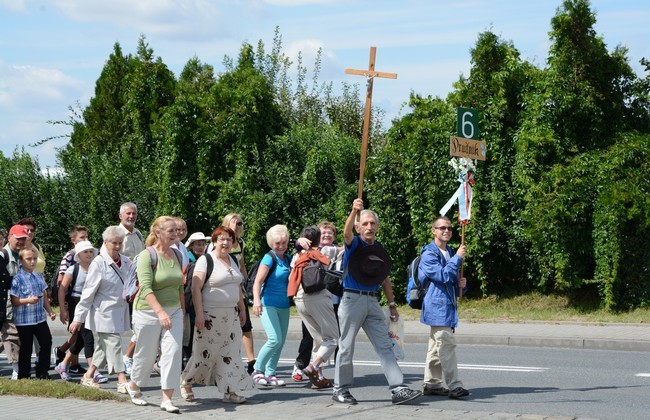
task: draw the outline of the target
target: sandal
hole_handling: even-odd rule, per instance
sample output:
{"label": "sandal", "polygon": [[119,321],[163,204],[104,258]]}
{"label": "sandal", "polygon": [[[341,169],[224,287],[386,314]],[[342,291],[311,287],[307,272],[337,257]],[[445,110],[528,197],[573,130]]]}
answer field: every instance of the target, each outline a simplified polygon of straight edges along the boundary
{"label": "sandal", "polygon": [[183,399],[188,402],[192,402],[196,401],[196,399],[193,393],[191,386],[185,386],[181,387],[181,395]]}
{"label": "sandal", "polygon": [[180,413],[180,409],[178,407],[174,406],[171,400],[166,400],[162,402],[160,406],[161,410],[165,411],[168,413]]}
{"label": "sandal", "polygon": [[131,389],[130,384],[127,383],[126,389],[130,397],[133,404],[140,406],[144,406],[148,404],[146,400],[144,400],[142,393],[140,389],[135,390]]}
{"label": "sandal", "polygon": [[263,372],[257,370],[253,372],[252,378],[255,383],[259,385],[267,386],[268,382],[266,377]]}
{"label": "sandal", "polygon": [[334,385],[332,380],[324,377],[320,377],[319,376],[317,384],[312,384],[312,389],[322,390],[323,389],[333,388]]}
{"label": "sandal", "polygon": [[81,379],[79,383],[83,386],[94,388],[100,388],[100,385],[96,383],[95,382],[92,378],[89,378],[84,375]]}
{"label": "sandal", "polygon": [[285,382],[282,380],[277,378],[277,377],[273,375],[271,376],[266,377],[267,386],[278,387],[285,386]]}
{"label": "sandal", "polygon": [[118,383],[117,386],[117,393],[124,394],[128,394],[127,387],[128,387],[128,383],[126,382],[122,383]]}
{"label": "sandal", "polygon": [[303,370],[303,374],[308,377],[313,386],[318,387],[319,387],[319,372],[317,368],[311,364],[307,368]]}
{"label": "sandal", "polygon": [[237,393],[231,392],[233,393],[224,393],[224,397],[222,401],[225,403],[229,403],[240,404],[244,403],[248,400],[244,397],[236,394]]}

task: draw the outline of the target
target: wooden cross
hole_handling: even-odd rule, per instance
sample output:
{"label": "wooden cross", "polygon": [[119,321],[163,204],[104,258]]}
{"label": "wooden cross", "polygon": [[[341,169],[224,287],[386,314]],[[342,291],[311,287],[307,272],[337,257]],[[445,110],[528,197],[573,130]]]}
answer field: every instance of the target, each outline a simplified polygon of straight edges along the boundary
{"label": "wooden cross", "polygon": [[367,89],[363,127],[362,137],[362,141],[359,182],[358,187],[358,198],[362,198],[362,194],[367,151],[369,129],[370,123],[372,95],[373,81],[375,77],[396,79],[398,74],[392,73],[379,72],[375,71],[375,67],[376,47],[370,47],[369,65],[368,70],[345,69],[345,74],[361,75],[367,77]]}

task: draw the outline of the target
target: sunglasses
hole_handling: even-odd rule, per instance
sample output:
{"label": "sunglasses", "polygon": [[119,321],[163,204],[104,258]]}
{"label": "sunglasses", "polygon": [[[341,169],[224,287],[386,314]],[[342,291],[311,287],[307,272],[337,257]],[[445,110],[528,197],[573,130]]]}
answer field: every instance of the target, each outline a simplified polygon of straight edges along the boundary
{"label": "sunglasses", "polygon": [[243,226],[244,223],[241,221],[240,221],[235,224],[238,226]]}
{"label": "sunglasses", "polygon": [[434,229],[437,229],[441,231],[448,231],[452,232],[454,228],[450,226],[441,226],[439,227],[434,227]]}

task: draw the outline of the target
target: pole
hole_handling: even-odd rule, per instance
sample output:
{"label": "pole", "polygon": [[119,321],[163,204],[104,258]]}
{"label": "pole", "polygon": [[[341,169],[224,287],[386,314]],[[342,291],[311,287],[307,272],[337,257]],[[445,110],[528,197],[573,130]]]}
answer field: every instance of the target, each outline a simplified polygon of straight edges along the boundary
{"label": "pole", "polygon": [[[461,246],[465,245],[465,233],[466,221],[461,221]],[[460,280],[463,276],[463,271],[464,257],[462,261],[461,260],[461,265],[459,273],[459,282],[461,281]],[[462,298],[463,290],[463,289],[459,287],[459,299]]]}

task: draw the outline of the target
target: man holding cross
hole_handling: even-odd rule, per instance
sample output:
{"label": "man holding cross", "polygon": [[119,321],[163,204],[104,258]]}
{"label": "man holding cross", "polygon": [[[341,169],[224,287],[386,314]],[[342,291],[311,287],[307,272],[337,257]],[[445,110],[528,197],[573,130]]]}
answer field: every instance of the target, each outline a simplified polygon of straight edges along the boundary
{"label": "man holding cross", "polygon": [[[382,309],[378,301],[380,285],[389,303],[391,320],[397,320],[399,316],[393,296],[391,281],[389,277],[391,261],[384,248],[374,240],[379,227],[379,221],[376,212],[363,209],[363,201],[359,198],[354,200],[352,209],[346,221],[344,229],[345,252],[343,259],[343,268],[345,275],[343,282],[344,291],[339,308],[340,339],[335,371],[335,385],[332,399],[337,402],[347,404],[356,404],[357,400],[351,394],[349,390],[353,382],[353,357],[355,340],[360,328],[363,328],[379,358],[391,391],[393,404],[402,404],[421,396],[422,392],[411,389],[404,385],[402,372],[394,355],[388,329]],[[360,221],[356,227],[359,236],[355,236],[353,230],[357,213]]]}

